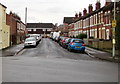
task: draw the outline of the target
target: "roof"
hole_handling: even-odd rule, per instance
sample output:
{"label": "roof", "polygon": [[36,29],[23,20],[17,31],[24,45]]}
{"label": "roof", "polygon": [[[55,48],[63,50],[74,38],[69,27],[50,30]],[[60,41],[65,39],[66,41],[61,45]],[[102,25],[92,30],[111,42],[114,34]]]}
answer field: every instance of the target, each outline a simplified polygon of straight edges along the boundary
{"label": "roof", "polygon": [[6,6],[0,3],[0,6],[1,4],[4,8],[8,8]]}
{"label": "roof", "polygon": [[70,24],[74,22],[74,17],[64,17],[64,19],[63,23],[67,23]]}
{"label": "roof", "polygon": [[[112,10],[114,6],[114,5],[113,1],[112,3],[99,9],[92,12],[93,13],[88,14],[85,16],[83,16],[75,21],[76,22],[82,19],[86,19],[87,17],[91,17],[90,16],[95,14],[101,11]],[[120,4],[120,0],[119,3],[118,1],[116,5],[119,6]]]}
{"label": "roof", "polygon": [[51,23],[27,23],[27,28],[53,28],[55,26]]}

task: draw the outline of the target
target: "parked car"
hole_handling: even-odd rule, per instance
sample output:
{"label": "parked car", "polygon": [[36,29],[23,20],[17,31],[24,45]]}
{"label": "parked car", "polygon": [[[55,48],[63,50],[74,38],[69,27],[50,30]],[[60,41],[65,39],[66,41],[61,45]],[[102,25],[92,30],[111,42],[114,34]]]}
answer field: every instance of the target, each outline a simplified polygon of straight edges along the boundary
{"label": "parked car", "polygon": [[56,38],[56,42],[59,43],[60,41],[63,37],[64,36],[60,36]]}
{"label": "parked car", "polygon": [[41,41],[42,37],[40,34],[30,34],[29,33],[30,37],[35,37],[37,42],[37,44]]}
{"label": "parked car", "polygon": [[36,47],[37,43],[37,41],[35,37],[28,37],[30,38],[26,38],[24,43],[24,47],[32,46]]}
{"label": "parked car", "polygon": [[68,37],[62,37],[59,44],[62,46],[63,46],[63,44]]}
{"label": "parked car", "polygon": [[59,36],[60,36],[60,32],[53,32],[52,40],[53,39],[55,41],[57,41]]}
{"label": "parked car", "polygon": [[70,51],[74,50],[82,52],[85,52],[85,45],[83,40],[79,39],[71,39],[70,43],[68,45],[68,50]]}
{"label": "parked car", "polygon": [[65,47],[67,49],[68,48],[68,44],[69,44],[72,38],[68,38],[64,40],[66,41],[62,43],[64,44],[62,45],[64,49]]}
{"label": "parked car", "polygon": [[53,39],[53,32],[51,32],[49,36],[50,39]]}

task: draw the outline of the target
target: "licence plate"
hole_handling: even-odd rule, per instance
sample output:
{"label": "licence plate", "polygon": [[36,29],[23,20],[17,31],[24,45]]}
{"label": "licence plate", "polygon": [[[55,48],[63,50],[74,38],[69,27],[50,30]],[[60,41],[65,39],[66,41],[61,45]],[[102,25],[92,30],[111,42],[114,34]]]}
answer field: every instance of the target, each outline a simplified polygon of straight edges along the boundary
{"label": "licence plate", "polygon": [[76,46],[76,48],[81,48],[78,46]]}

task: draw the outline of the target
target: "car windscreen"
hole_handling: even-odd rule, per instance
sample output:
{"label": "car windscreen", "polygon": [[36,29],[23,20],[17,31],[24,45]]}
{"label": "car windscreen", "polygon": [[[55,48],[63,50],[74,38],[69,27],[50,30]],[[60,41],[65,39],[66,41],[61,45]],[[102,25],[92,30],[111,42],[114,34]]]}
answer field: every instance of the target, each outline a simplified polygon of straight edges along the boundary
{"label": "car windscreen", "polygon": [[81,40],[73,40],[74,43],[85,43]]}
{"label": "car windscreen", "polygon": [[30,39],[26,39],[25,41],[36,41],[35,38],[28,38]]}
{"label": "car windscreen", "polygon": [[68,38],[64,41],[69,42],[70,42],[70,40],[72,39]]}

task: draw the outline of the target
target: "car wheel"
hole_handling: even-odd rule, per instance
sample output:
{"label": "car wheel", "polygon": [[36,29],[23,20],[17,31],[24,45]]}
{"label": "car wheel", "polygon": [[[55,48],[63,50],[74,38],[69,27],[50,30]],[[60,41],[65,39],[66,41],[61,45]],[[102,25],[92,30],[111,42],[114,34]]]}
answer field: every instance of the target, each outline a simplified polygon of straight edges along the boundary
{"label": "car wheel", "polygon": [[69,49],[70,52],[72,52],[72,49]]}
{"label": "car wheel", "polygon": [[85,53],[85,51],[80,51],[81,53]]}
{"label": "car wheel", "polygon": [[68,48],[68,51],[72,52],[72,49]]}

